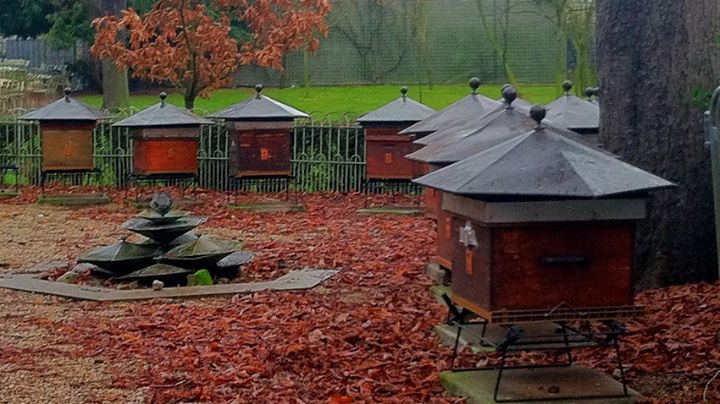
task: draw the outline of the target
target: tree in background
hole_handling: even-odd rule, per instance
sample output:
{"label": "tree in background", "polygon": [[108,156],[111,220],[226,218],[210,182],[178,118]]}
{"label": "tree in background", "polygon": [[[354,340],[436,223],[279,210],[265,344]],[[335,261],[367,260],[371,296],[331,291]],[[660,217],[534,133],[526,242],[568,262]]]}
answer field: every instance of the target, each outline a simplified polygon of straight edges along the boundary
{"label": "tree in background", "polygon": [[217,0],[213,1],[185,0],[160,0],[153,5],[152,9],[142,16],[134,9],[124,10],[121,17],[107,16],[93,21],[97,32],[91,53],[94,57],[113,59],[119,68],[132,68],[133,76],[161,83],[168,83],[184,90],[185,108],[192,109],[197,96],[206,97],[213,91],[231,83],[232,75],[240,66],[254,63],[261,66],[282,70],[283,55],[293,50],[303,48],[312,52],[320,45],[316,35],[328,33],[324,19],[330,8],[329,0]]}
{"label": "tree in background", "polygon": [[54,12],[56,8],[48,1],[26,0],[0,0],[0,36],[36,37],[47,32],[50,28],[52,24],[47,20],[46,16]]}
{"label": "tree in background", "polygon": [[561,45],[566,41],[570,41],[576,53],[576,65],[573,72],[568,73],[564,46],[558,46],[559,53],[557,60],[559,73],[557,79],[559,83],[571,77],[575,82],[574,90],[579,96],[586,87],[593,86],[597,83],[597,68],[592,52],[594,45],[593,36],[596,24],[596,0],[530,0],[536,7],[538,13],[549,20],[556,28],[557,35],[556,40]]}
{"label": "tree in background", "polygon": [[652,200],[650,218],[639,226],[637,269],[641,287],[716,278],[716,265],[713,202],[709,151],[704,148],[703,125],[703,107],[693,101],[697,89],[711,90],[720,78],[720,47],[717,40],[720,27],[720,3],[716,0],[598,0],[598,23],[597,36],[600,86],[601,126],[601,140],[605,147],[631,163],[677,183],[679,188],[670,192],[659,192]]}
{"label": "tree in background", "polygon": [[507,0],[497,1],[493,1],[490,7],[492,21],[488,16],[488,9],[483,5],[487,2],[483,0],[475,0],[479,14],[482,30],[489,41],[499,60],[503,70],[506,80],[515,87],[519,89],[518,81],[510,62],[508,55],[509,45],[510,18],[513,13],[513,9],[522,4],[522,2]]}
{"label": "tree in background", "polygon": [[351,47],[356,51],[360,58],[359,72],[362,76],[361,81],[367,83],[379,83],[385,81],[387,76],[403,66],[413,53],[413,49],[407,44],[418,43],[417,52],[420,60],[429,53],[423,43],[427,38],[427,6],[425,0],[346,0],[337,5],[329,20],[330,29],[345,38]]}

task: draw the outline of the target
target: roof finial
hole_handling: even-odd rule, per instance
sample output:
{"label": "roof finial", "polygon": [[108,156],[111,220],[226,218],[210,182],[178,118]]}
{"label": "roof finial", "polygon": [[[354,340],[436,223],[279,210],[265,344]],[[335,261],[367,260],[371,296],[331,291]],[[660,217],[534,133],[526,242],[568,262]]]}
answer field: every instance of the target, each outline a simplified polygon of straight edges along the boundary
{"label": "roof finial", "polygon": [[72,92],[72,91],[70,87],[66,87],[65,89],[64,87],[65,102],[70,102],[70,96]]}
{"label": "roof finial", "polygon": [[572,89],[573,85],[573,84],[571,81],[567,80],[562,83],[562,87],[565,93],[565,95],[570,95],[570,90]]}
{"label": "roof finial", "polygon": [[408,87],[406,86],[402,86],[400,90],[403,101],[404,101],[407,99]]}
{"label": "roof finial", "polygon": [[478,77],[474,77],[469,80],[469,85],[472,90],[472,94],[477,94],[477,91],[480,85],[480,80]]}
{"label": "roof finial", "polygon": [[167,97],[168,95],[167,93],[163,91],[159,95],[161,102],[161,108],[165,106]]}
{"label": "roof finial", "polygon": [[598,87],[594,87],[593,90],[593,96],[597,98],[599,98],[600,94],[600,88]]}
{"label": "roof finial", "polygon": [[585,96],[587,97],[588,101],[592,101],[592,98],[594,94],[594,88],[592,87],[587,87],[584,92]]}
{"label": "roof finial", "polygon": [[532,106],[530,110],[530,117],[537,122],[537,126],[536,126],[535,130],[542,130],[545,128],[542,124],[542,120],[545,118],[547,110],[543,105],[538,104]]}
{"label": "roof finial", "polygon": [[263,90],[264,86],[261,84],[256,84],[255,88],[256,94],[256,98],[259,99],[261,98],[261,93]]}
{"label": "roof finial", "polygon": [[512,108],[512,103],[517,97],[517,92],[515,88],[511,85],[507,84],[503,86],[502,91],[502,96],[506,105],[507,110]]}

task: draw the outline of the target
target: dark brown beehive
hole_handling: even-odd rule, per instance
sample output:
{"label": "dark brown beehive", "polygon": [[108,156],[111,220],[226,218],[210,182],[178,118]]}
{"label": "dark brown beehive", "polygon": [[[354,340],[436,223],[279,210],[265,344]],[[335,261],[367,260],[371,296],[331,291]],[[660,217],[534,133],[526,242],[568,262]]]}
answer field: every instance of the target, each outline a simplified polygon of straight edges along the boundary
{"label": "dark brown beehive", "polygon": [[290,177],[292,172],[291,151],[292,143],[291,138],[295,119],[309,117],[305,113],[261,94],[262,85],[256,85],[256,96],[209,116],[213,118],[225,120],[230,138],[230,167],[232,175],[236,177]]}
{"label": "dark brown beehive", "polygon": [[507,323],[584,318],[609,319],[634,314],[632,276],[634,223],[646,216],[647,191],[674,186],[669,182],[620,161],[614,156],[565,136],[564,131],[540,126],[545,110],[534,107],[532,113],[538,124],[536,129],[416,180],[419,184],[443,190],[443,210],[452,213],[452,301],[492,322]]}
{"label": "dark brown beehive", "polygon": [[40,125],[42,157],[42,168],[43,172],[54,171],[89,171],[94,169],[93,152],[93,134],[97,121],[108,118],[107,114],[83,104],[70,97],[70,90],[66,88],[64,97],[44,107],[24,115],[18,119],[25,120],[38,121]]}
{"label": "dark brown beehive", "polygon": [[124,120],[117,122],[113,126],[130,128],[133,145],[133,174],[142,176],[165,175],[192,175],[198,172],[198,161],[197,157],[200,125],[211,123],[188,111],[166,103],[167,94],[161,93],[161,102],[142,111]]}
{"label": "dark brown beehive", "polygon": [[366,168],[367,178],[371,180],[410,180],[416,177],[419,168],[404,157],[417,149],[412,143],[416,135],[399,134],[402,130],[426,118],[435,112],[432,109],[407,97],[407,87],[402,87],[401,92],[401,97],[374,111],[360,117],[357,121],[365,128],[366,152]]}

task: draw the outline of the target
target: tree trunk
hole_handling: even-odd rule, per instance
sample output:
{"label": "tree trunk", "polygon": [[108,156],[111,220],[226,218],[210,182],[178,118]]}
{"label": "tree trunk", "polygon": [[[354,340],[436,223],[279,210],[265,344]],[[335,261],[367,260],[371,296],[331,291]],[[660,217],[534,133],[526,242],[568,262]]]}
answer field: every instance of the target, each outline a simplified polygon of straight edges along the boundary
{"label": "tree trunk", "polygon": [[197,97],[197,94],[185,94],[184,97],[184,105],[187,110],[192,111],[195,107],[195,101]]}
{"label": "tree trunk", "polygon": [[127,108],[129,105],[129,94],[128,73],[126,69],[121,70],[116,67],[112,60],[108,59],[102,59],[102,76],[103,108],[109,109],[114,108]]}
{"label": "tree trunk", "polygon": [[[103,108],[109,109],[114,108],[127,108],[129,105],[129,96],[128,73],[126,69],[118,69],[110,58],[101,60],[102,72]],[[128,7],[128,0],[96,0],[99,16],[110,15],[120,15],[120,12]]]}
{"label": "tree trunk", "polygon": [[717,85],[719,53],[716,40],[720,21],[720,6],[716,0],[598,0],[598,25],[597,34],[599,77],[601,85],[601,141],[609,150],[618,154],[626,161],[677,183],[679,189],[656,193],[650,206],[650,218],[639,226],[637,248],[636,272],[639,287],[646,288],[671,283],[715,278],[716,258],[709,151],[704,146],[702,118],[705,105],[694,99],[699,90],[706,91]]}

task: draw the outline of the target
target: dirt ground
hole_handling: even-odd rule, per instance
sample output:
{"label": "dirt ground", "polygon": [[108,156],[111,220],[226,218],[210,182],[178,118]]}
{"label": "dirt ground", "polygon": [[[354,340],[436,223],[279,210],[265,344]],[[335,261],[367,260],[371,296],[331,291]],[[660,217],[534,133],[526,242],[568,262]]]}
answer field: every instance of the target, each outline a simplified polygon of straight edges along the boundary
{"label": "dirt ground", "polygon": [[[191,210],[211,217],[201,231],[246,242],[246,248],[258,256],[243,276],[248,280],[273,278],[289,270],[307,267],[342,269],[339,275],[314,290],[300,293],[270,293],[196,300],[106,304],[74,301],[0,289],[0,402],[18,403],[55,402],[314,402],[323,403],[376,402],[459,402],[444,395],[437,373],[446,369],[451,351],[440,346],[431,329],[443,319],[446,311],[427,293],[431,283],[422,273],[424,263],[433,256],[435,232],[432,221],[421,217],[368,216],[354,213],[363,203],[363,196],[324,195],[304,197],[307,212],[283,214],[244,213],[224,208],[221,196],[208,193],[195,196],[202,202]],[[624,354],[631,385],[653,402],[695,402],[700,400],[706,383],[720,364],[720,352],[716,341],[719,325],[712,322],[720,301],[701,301],[720,292],[718,285],[695,285],[643,293],[639,299],[647,305],[660,298],[663,303],[632,323]],[[98,208],[70,209],[37,205],[28,197],[0,202],[0,273],[24,272],[45,261],[72,260],[89,248],[114,242],[126,234],[118,225],[138,211],[118,203]],[[605,357],[588,353],[581,361],[612,373],[612,367]],[[663,322],[662,312],[683,311],[674,322]],[[710,385],[709,398],[717,397],[719,388]],[[698,301],[685,302],[692,291]]]}

